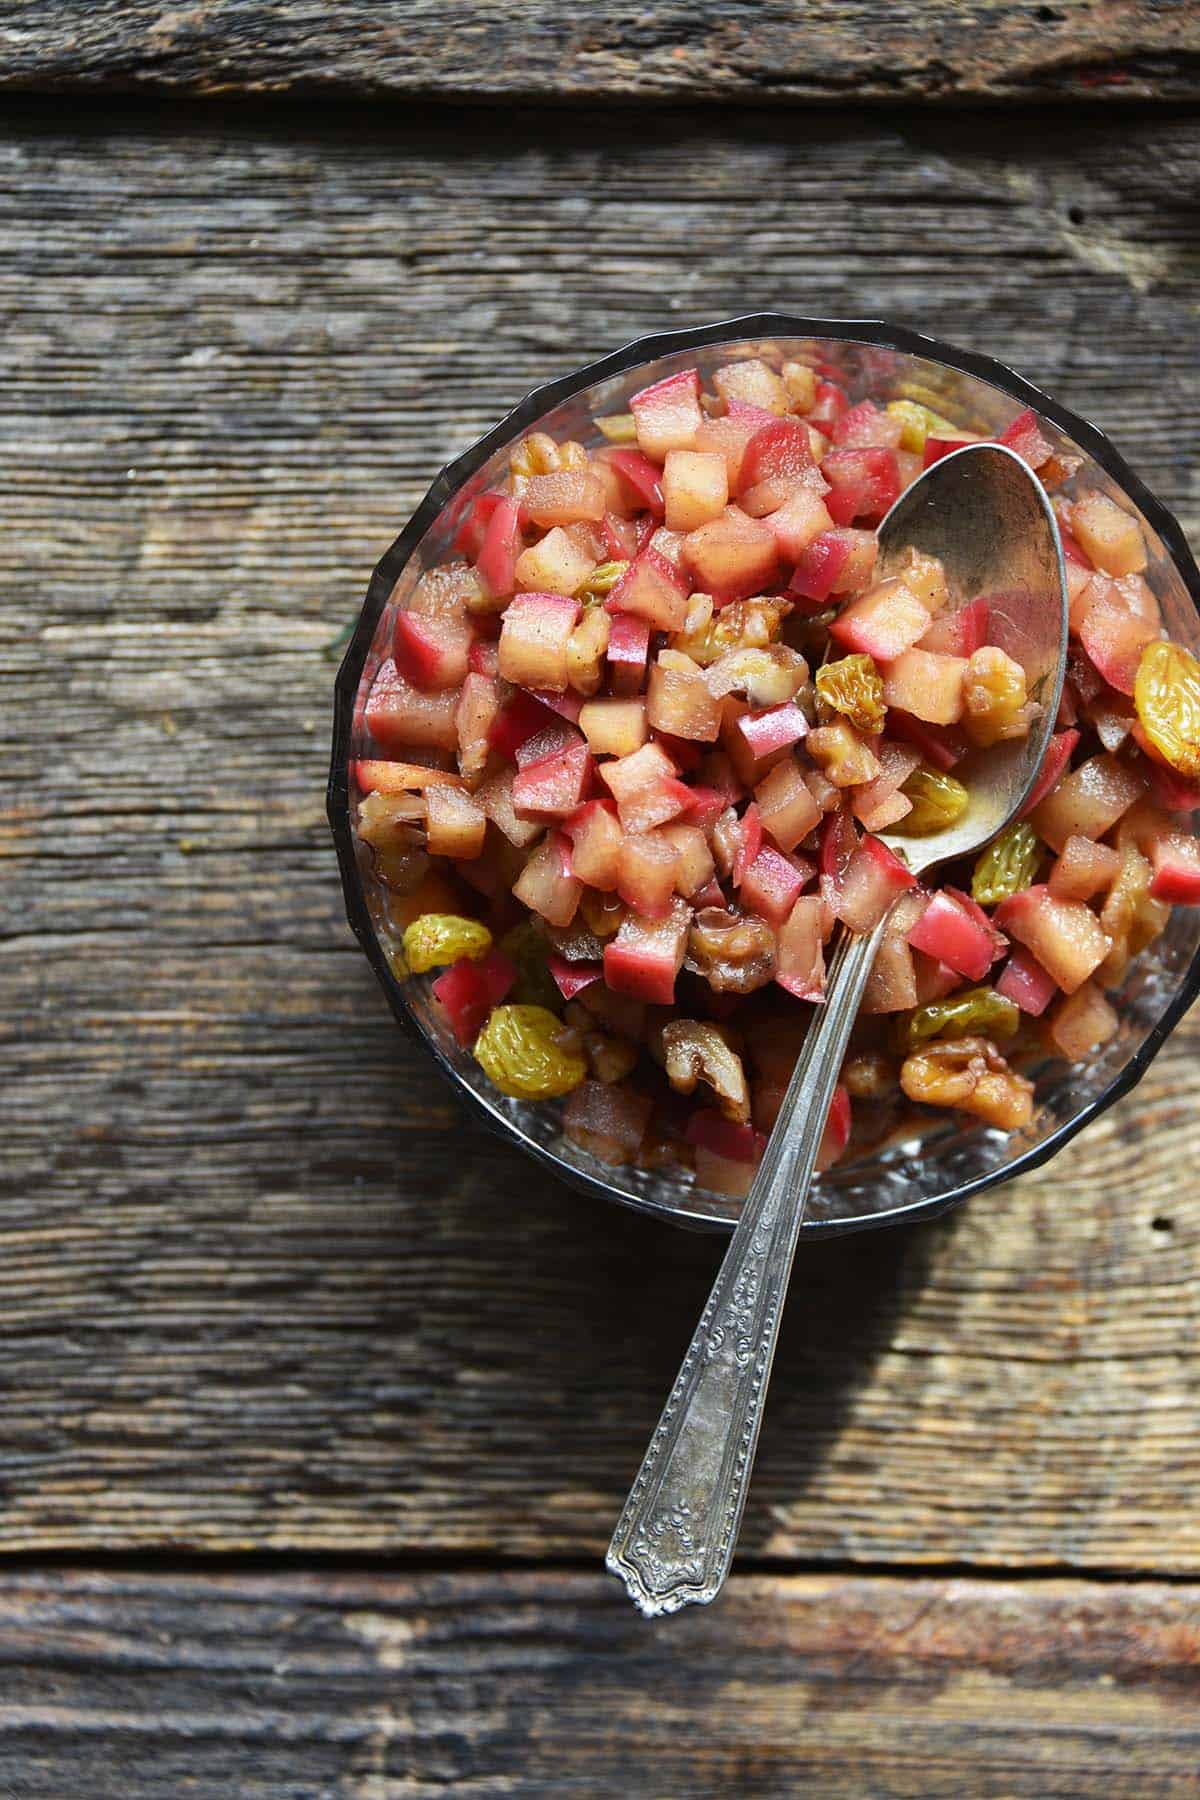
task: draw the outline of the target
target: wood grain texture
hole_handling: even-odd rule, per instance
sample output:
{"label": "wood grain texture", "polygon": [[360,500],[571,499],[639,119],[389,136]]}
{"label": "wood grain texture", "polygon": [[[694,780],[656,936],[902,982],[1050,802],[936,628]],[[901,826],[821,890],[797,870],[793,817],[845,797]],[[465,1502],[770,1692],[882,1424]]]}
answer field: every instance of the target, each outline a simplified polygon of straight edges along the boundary
{"label": "wood grain texture", "polygon": [[17,0],[0,23],[0,81],[10,86],[184,91],[198,94],[329,93],[449,98],[455,105],[494,99],[543,100],[570,97],[638,103],[713,98],[770,105],[797,101],[854,104],[903,100],[1193,99],[1200,90],[1200,21],[1185,0],[975,0],[907,0],[897,7],[867,0],[704,0],[698,5],[672,0],[641,10],[596,0],[569,7],[552,0],[372,0],[371,4],[329,8],[304,0],[203,0],[197,5],[166,9],[155,0]]}
{"label": "wood grain texture", "polygon": [[799,1792],[818,1800],[961,1800],[1191,1799],[1200,1744],[1200,1594],[1192,1587],[793,1577],[734,1579],[717,1607],[648,1627],[600,1579],[542,1572],[494,1575],[232,1578],[8,1574],[0,1583],[0,1792],[35,1800],[91,1795],[160,1800],[427,1800],[441,1794],[634,1800],[789,1800]]}
{"label": "wood grain texture", "polygon": [[[569,1196],[468,1124],[392,1024],[346,929],[322,811],[334,635],[355,612],[369,569],[438,467],[534,382],[654,326],[780,303],[831,316],[884,312],[1002,355],[1105,426],[1194,531],[1200,516],[1194,302],[1200,138],[1191,119],[1128,114],[1117,155],[1107,128],[1019,112],[998,142],[971,120],[842,120],[810,134],[758,116],[663,115],[631,165],[627,129],[616,117],[572,118],[572,143],[547,150],[545,123],[511,115],[287,127],[200,111],[63,116],[58,106],[11,117],[0,135],[0,348],[6,404],[0,419],[0,688],[6,781],[0,840],[0,1386],[5,1395],[0,1548],[261,1547],[596,1555],[608,1533],[714,1269],[717,1245]],[[1195,1182],[1200,1030],[1191,1020],[1143,1087],[1044,1172],[930,1228],[818,1247],[805,1259],[785,1330],[743,1542],[743,1568],[757,1556],[1200,1571],[1200,1201]]]}

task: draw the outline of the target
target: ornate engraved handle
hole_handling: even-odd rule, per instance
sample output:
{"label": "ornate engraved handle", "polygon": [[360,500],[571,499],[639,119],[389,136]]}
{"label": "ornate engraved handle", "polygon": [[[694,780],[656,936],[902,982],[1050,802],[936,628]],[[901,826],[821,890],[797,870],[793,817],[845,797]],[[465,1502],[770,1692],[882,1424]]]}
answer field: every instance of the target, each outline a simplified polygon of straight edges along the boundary
{"label": "ornate engraved handle", "polygon": [[624,1581],[632,1599],[647,1617],[714,1600],[728,1573],[744,1507],[784,1301],[813,1168],[841,1061],[886,919],[866,938],[844,935],[830,962],[826,1004],[817,1014],[796,1064],[776,1125],[713,1288],[608,1548],[607,1568]]}

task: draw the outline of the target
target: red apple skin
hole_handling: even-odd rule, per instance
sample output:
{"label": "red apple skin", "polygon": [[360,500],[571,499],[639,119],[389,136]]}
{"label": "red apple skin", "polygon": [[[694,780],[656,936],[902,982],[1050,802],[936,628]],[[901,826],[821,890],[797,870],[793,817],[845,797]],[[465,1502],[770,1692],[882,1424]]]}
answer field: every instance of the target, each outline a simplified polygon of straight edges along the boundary
{"label": "red apple skin", "polygon": [[979,981],[985,976],[995,958],[995,942],[991,931],[969,915],[963,906],[943,893],[935,893],[921,917],[909,932],[909,945],[945,963],[970,980]]}
{"label": "red apple skin", "polygon": [[1174,904],[1200,905],[1200,840],[1182,833],[1172,831],[1157,838],[1150,849],[1154,872],[1150,888],[1151,898]]}
{"label": "red apple skin", "polygon": [[1013,950],[1003,971],[994,984],[997,992],[1017,1005],[1020,1010],[1031,1016],[1041,1016],[1059,991],[1057,984],[1041,966],[1029,951],[1019,946]]}
{"label": "red apple skin", "polygon": [[1021,809],[1019,817],[1026,818],[1053,789],[1069,764],[1070,758],[1080,739],[1080,733],[1076,728],[1054,734],[1049,740],[1039,775],[1027,800]]}

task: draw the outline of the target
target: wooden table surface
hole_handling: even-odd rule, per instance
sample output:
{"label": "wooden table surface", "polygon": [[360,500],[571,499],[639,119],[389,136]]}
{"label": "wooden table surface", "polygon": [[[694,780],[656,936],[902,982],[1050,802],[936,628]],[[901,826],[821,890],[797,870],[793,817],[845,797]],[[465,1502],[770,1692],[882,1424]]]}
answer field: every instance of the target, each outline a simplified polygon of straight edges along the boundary
{"label": "wooden table surface", "polygon": [[[1143,1085],[1042,1171],[934,1224],[806,1249],[786,1323],[736,1575],[718,1607],[646,1625],[601,1571],[603,1547],[714,1269],[720,1244],[572,1196],[481,1132],[394,1027],[347,929],[322,807],[336,638],[356,611],[370,569],[438,468],[530,386],[651,328],[765,308],[898,318],[1003,357],[1104,427],[1200,541],[1198,17],[1181,6],[982,5],[898,10],[885,69],[878,5],[747,8],[612,13],[588,0],[555,38],[557,11],[449,6],[159,8],[30,0],[0,20],[0,148],[0,681],[4,777],[0,835],[0,1784],[2,1800],[607,1796],[1193,1796],[1200,1792],[1200,1019],[1185,1021]],[[941,106],[867,104],[921,93]]]}

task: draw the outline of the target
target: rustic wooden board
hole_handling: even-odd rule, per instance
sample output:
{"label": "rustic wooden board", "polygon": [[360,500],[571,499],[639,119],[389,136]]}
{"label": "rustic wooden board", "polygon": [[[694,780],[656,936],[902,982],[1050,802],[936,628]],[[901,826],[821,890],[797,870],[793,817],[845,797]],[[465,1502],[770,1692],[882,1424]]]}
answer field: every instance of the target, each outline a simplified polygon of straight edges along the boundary
{"label": "rustic wooden board", "polygon": [[1135,1793],[1147,1800],[1194,1797],[1200,1742],[1200,1596],[1194,1587],[795,1577],[734,1580],[718,1607],[647,1626],[600,1579],[560,1574],[230,1577],[10,1573],[0,1581],[0,1791],[33,1800],[104,1794],[128,1800],[333,1800],[425,1800],[439,1795],[580,1796],[587,1800],[829,1797],[1102,1800]]}
{"label": "rustic wooden board", "polygon": [[[577,147],[547,148],[542,123],[514,115],[288,129],[203,111],[64,120],[58,105],[11,118],[0,136],[2,589],[0,687],[7,783],[0,829],[0,1382],[6,1397],[0,1547],[245,1546],[595,1556],[604,1543],[713,1270],[718,1246],[569,1196],[468,1125],[391,1023],[346,930],[322,813],[333,637],[354,612],[369,569],[437,467],[532,383],[655,325],[779,303],[833,316],[884,311],[1003,355],[1105,424],[1194,529],[1197,519],[1195,123],[1128,113],[1120,129],[1013,113],[1001,140],[969,120],[826,120],[818,132],[756,117],[663,116],[633,163],[621,120],[574,118]],[[806,1260],[783,1342],[744,1541],[755,1556],[1200,1570],[1200,1202],[1195,1183],[1199,1029],[1192,1021],[1143,1088],[1045,1172],[934,1227],[818,1248]]]}
{"label": "rustic wooden board", "polygon": [[321,93],[444,96],[459,104],[493,98],[614,100],[639,103],[713,97],[762,105],[801,100],[832,103],[952,100],[1194,98],[1200,89],[1200,20],[1184,0],[1053,0],[911,1],[892,7],[875,0],[772,0],[706,0],[699,6],[671,0],[642,11],[598,0],[566,8],[557,0],[507,0],[484,7],[475,0],[380,0],[343,9],[248,0],[207,0],[199,6],[165,9],[155,0],[20,0],[0,25],[0,81],[18,87],[122,88],[201,93]]}

